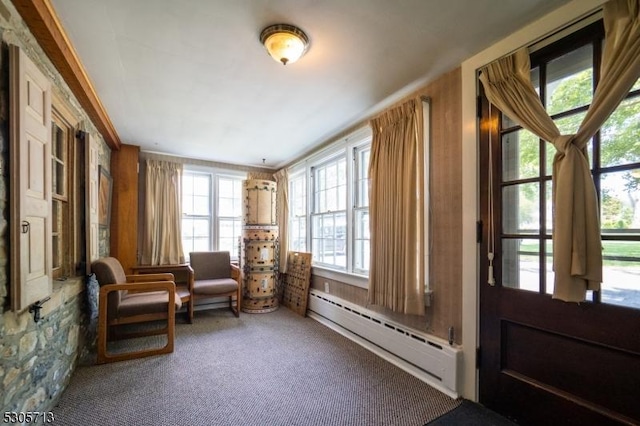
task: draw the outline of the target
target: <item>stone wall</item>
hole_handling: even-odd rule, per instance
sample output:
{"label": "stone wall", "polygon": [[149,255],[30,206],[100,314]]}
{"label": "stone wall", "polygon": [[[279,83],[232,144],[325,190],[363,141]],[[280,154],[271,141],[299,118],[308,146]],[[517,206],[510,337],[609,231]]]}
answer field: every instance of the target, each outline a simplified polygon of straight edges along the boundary
{"label": "stone wall", "polygon": [[[9,109],[8,44],[19,45],[47,76],[80,120],[80,129],[90,133],[100,142],[100,165],[109,169],[110,161],[110,150],[59,74],[38,45],[9,0],[0,0],[0,36],[1,44],[0,67],[0,401],[1,411],[51,411],[68,383],[80,359],[91,361],[95,355],[90,353],[95,343],[95,327],[90,327],[85,301],[85,290],[84,277],[71,278],[65,281],[54,281],[52,299],[45,303],[41,313],[43,317],[38,323],[34,322],[33,315],[27,312],[15,313],[9,309],[9,256],[17,255],[9,251],[8,225],[9,221],[8,167],[9,149]],[[108,229],[100,229],[100,256],[108,255],[109,241]]]}
{"label": "stone wall", "polygon": [[83,338],[83,284],[82,279],[74,279],[57,285],[51,300],[45,304],[42,311],[43,317],[38,323],[34,322],[32,315],[27,312],[19,315],[9,311],[0,316],[0,356],[2,360],[0,367],[0,388],[2,411],[50,411],[68,383],[72,373],[76,366]]}

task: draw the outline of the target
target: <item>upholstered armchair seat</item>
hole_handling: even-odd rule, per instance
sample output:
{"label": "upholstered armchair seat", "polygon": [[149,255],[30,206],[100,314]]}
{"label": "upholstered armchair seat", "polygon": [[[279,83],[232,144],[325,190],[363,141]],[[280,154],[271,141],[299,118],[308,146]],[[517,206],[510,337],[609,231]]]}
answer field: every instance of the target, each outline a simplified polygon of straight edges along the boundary
{"label": "upholstered armchair seat", "polygon": [[[154,292],[134,293],[129,292],[123,296],[118,307],[117,313],[118,317],[125,317],[144,314],[157,313],[167,313],[167,304],[169,300],[169,296],[167,292],[163,291],[152,291]],[[176,296],[174,304],[176,310],[180,309],[182,305],[180,298]]]}
{"label": "upholstered armchair seat", "polygon": [[220,278],[222,279],[217,279],[199,280],[196,290],[196,294],[205,294],[216,295],[221,293],[225,293],[232,292],[237,290],[238,283],[234,280],[230,278]]}

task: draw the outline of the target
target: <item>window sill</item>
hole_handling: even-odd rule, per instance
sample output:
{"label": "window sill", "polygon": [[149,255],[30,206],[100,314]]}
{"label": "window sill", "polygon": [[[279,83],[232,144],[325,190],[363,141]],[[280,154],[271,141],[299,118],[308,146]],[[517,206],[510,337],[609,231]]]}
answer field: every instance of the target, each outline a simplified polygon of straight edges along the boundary
{"label": "window sill", "polygon": [[51,299],[43,304],[43,308],[41,312],[43,316],[48,314],[54,311],[80,293],[84,290],[84,283],[85,277],[80,276],[78,277],[71,277],[63,281],[53,280]]}
{"label": "window sill", "polygon": [[322,267],[312,266],[312,274],[321,277],[326,278],[344,283],[350,285],[366,289],[368,289],[369,280],[367,276],[353,274]]}

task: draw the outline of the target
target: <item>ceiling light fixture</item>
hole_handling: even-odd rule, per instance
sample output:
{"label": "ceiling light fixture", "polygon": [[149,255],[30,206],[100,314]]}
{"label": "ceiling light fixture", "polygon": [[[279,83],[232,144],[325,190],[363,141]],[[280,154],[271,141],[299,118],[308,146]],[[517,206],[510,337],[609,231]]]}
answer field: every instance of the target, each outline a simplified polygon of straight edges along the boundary
{"label": "ceiling light fixture", "polygon": [[309,40],[306,34],[300,29],[292,25],[286,24],[277,24],[266,27],[262,32],[260,36],[260,40],[265,47],[272,58],[284,65],[296,62],[306,51],[309,45]]}

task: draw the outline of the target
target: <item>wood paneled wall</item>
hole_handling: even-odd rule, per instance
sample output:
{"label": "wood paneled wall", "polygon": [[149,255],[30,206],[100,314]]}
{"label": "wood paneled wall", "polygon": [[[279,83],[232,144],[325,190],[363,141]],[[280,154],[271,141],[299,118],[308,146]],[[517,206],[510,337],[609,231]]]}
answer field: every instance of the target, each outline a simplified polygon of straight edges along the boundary
{"label": "wood paneled wall", "polygon": [[123,144],[118,151],[112,151],[111,158],[111,174],[113,181],[112,205],[110,231],[111,231],[110,255],[118,259],[127,274],[131,273],[131,267],[137,265],[138,243],[138,165],[140,148],[136,146]]}
{"label": "wood paneled wall", "polygon": [[[457,68],[445,74],[408,97],[426,96],[431,98],[430,190],[431,244],[430,283],[433,294],[431,306],[427,308],[426,318],[417,318],[413,316],[400,316],[371,307],[367,308],[384,313],[393,320],[428,332],[436,336],[447,339],[449,326],[454,328],[454,341],[459,344],[462,342],[462,239],[462,145],[461,120],[461,69]],[[312,276],[312,287],[323,292],[325,280],[330,284],[330,293],[362,306],[366,306],[367,294],[366,290],[336,281]]]}

